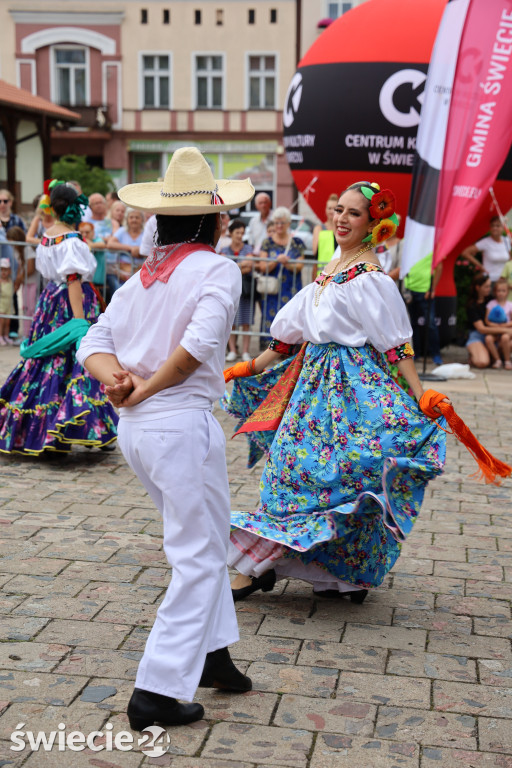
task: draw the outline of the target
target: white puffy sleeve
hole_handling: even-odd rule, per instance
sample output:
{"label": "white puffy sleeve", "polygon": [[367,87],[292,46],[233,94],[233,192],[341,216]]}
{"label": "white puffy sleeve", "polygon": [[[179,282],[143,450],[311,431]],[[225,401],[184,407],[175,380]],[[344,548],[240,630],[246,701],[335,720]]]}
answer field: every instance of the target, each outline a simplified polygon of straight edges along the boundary
{"label": "white puffy sleeve", "polygon": [[67,275],[78,273],[85,280],[91,279],[96,269],[96,261],[87,244],[78,238],[69,238],[58,246],[58,252],[55,264],[59,279],[65,283]]}
{"label": "white puffy sleeve", "polygon": [[347,307],[355,324],[362,328],[369,342],[380,352],[386,352],[409,344],[412,337],[412,329],[404,302],[394,281],[388,276],[380,272],[373,272],[350,281],[343,286],[348,295]]}
{"label": "white puffy sleeve", "polygon": [[304,306],[311,291],[311,286],[306,286],[287,302],[278,312],[270,328],[270,332],[273,338],[288,344],[301,344],[304,340]]}

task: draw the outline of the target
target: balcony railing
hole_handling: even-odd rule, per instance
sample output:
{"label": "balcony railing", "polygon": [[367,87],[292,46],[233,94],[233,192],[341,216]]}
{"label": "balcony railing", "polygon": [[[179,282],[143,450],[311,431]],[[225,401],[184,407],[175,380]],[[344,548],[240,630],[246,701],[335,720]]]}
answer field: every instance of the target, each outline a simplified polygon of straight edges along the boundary
{"label": "balcony railing", "polygon": [[85,106],[61,105],[81,115],[81,117],[73,127],[84,128],[92,130],[96,130],[111,131],[112,122],[108,112],[110,107],[98,104],[93,104]]}

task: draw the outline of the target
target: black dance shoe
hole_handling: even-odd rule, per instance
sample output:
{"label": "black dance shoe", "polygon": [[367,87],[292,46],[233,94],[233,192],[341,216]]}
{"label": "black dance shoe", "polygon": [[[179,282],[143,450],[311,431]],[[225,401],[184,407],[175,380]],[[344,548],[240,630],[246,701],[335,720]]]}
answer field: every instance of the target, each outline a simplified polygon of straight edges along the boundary
{"label": "black dance shoe", "polygon": [[237,589],[232,589],[233,598],[235,602],[243,599],[254,592],[261,589],[264,592],[272,591],[276,582],[276,574],[274,569],[270,569],[264,573],[259,577],[250,577],[252,582],[250,585]]}
{"label": "black dance shoe", "polygon": [[330,589],[326,590],[314,590],[313,593],[316,596],[331,599],[340,599],[348,595],[352,603],[357,604],[362,604],[368,595],[368,590],[364,589],[347,592],[340,592],[337,590]]}
{"label": "black dance shoe", "polygon": [[174,698],[136,688],[135,688],[128,705],[127,712],[131,729],[137,731],[141,731],[157,722],[168,726],[183,725],[202,719],[204,715],[204,707],[198,703],[190,703],[184,704],[179,702]]}
{"label": "black dance shoe", "polygon": [[221,690],[235,692],[246,692],[252,690],[252,682],[250,678],[239,671],[236,667],[231,659],[228,648],[222,648],[207,654],[204,669],[199,683],[199,687],[209,687]]}

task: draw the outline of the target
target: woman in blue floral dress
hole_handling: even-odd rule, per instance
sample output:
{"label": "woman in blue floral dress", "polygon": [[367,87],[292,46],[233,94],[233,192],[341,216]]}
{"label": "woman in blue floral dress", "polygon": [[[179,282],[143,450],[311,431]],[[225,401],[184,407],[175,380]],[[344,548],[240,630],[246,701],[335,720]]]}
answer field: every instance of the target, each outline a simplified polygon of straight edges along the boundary
{"label": "woman in blue floral dress", "polygon": [[26,356],[13,370],[0,390],[0,452],[38,455],[45,451],[69,452],[73,444],[104,448],[117,439],[117,416],[105,393],[105,388],[77,363],[75,353],[77,339],[70,345],[63,341],[63,347],[56,353],[32,356],[42,340],[75,319],[82,319],[83,326],[96,321],[101,311],[100,299],[90,282],[97,263],[75,226],[81,217],[81,207],[87,206],[87,197],[77,195],[72,187],[60,182],[51,190],[51,203],[58,219],[46,233],[36,252],[36,268],[49,282],[41,294],[29,332]]}
{"label": "woman in blue floral dress", "polygon": [[[427,482],[442,472],[445,456],[445,435],[432,420],[423,415],[416,403],[424,392],[415,369],[410,341],[412,333],[405,306],[393,280],[384,274],[370,248],[395,232],[394,198],[388,191],[380,192],[366,182],[351,186],[340,196],[334,217],[335,237],[341,249],[341,257],[332,261],[311,285],[306,286],[277,315],[270,330],[274,339],[269,348],[243,370],[243,362],[226,372],[226,379],[237,378],[226,408],[243,422],[249,417],[257,430],[250,433],[252,462],[265,450],[269,452],[260,485],[260,504],[255,512],[233,511],[229,564],[240,572],[231,585],[236,600],[258,589],[271,590],[277,578],[296,577],[313,583],[315,592],[330,596],[348,591],[353,602],[362,602],[369,588],[378,587],[396,560],[418,514]],[[297,369],[294,388],[280,421],[274,418],[285,391],[283,371]],[[300,356],[265,370],[280,355],[302,344]],[[389,366],[395,363],[414,394],[414,398],[398,384]]]}
{"label": "woman in blue floral dress", "polygon": [[304,243],[298,238],[293,236],[289,230],[291,219],[288,209],[284,207],[278,207],[274,212],[272,219],[275,231],[273,235],[263,241],[259,253],[261,260],[258,264],[259,272],[279,278],[279,291],[275,294],[264,293],[260,295],[260,302],[262,315],[261,324],[261,331],[269,335],[271,326],[280,308],[302,289],[301,271],[303,267],[304,253]]}

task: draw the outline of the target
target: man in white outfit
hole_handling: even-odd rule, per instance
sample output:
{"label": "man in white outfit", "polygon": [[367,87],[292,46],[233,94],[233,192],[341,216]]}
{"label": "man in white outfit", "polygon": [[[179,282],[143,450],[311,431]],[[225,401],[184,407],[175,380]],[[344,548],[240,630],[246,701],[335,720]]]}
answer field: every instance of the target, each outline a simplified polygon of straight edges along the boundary
{"label": "man in white outfit", "polygon": [[224,393],[224,353],[240,297],[241,279],[238,265],[213,251],[220,232],[220,212],[247,203],[255,193],[250,181],[216,181],[198,149],[185,148],[175,151],[163,182],[131,184],[118,191],[121,199],[132,208],[156,211],[158,244],[141,269],[117,291],[105,312],[84,338],[76,355],[89,372],[105,384],[112,402],[120,407],[119,443],[126,459],[163,515],[164,550],[172,569],[172,578],[141,659],[128,712],[131,727],[138,731],[158,721],[171,726],[201,719],[204,709],[192,701],[198,685],[239,692],[251,690],[251,680],[236,669],[230,658],[227,646],[238,640],[238,629],[226,564],[230,522],[230,504],[225,457],[225,438],[211,411],[213,402]]}

